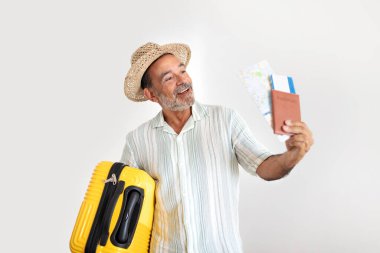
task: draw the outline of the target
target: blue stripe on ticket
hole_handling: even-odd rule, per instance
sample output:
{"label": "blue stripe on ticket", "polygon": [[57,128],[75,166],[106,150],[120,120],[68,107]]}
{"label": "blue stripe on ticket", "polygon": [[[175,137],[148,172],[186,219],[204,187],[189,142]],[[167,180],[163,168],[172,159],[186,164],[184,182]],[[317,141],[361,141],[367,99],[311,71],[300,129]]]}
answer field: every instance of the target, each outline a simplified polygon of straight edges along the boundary
{"label": "blue stripe on ticket", "polygon": [[290,77],[288,76],[289,89],[290,93],[295,94],[296,93],[295,90],[293,81],[292,77]]}
{"label": "blue stripe on ticket", "polygon": [[273,75],[270,75],[270,79],[271,89],[275,89],[274,86]]}

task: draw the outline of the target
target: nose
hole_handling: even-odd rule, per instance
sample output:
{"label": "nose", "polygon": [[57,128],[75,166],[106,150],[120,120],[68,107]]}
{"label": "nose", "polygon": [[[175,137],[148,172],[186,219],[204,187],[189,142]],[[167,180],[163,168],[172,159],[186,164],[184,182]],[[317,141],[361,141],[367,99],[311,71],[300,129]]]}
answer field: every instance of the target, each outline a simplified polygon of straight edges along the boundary
{"label": "nose", "polygon": [[177,86],[181,85],[186,82],[186,76],[183,74],[181,73],[177,73],[179,74],[175,74],[176,78],[176,84]]}

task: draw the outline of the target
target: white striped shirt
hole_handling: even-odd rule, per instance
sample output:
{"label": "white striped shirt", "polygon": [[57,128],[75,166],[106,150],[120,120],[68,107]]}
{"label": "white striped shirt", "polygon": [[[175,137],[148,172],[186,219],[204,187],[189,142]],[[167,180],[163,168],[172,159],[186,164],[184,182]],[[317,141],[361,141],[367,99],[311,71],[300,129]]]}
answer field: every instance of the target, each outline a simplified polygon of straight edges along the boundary
{"label": "white striped shirt", "polygon": [[162,111],[155,117],[127,135],[126,142],[121,161],[131,166],[143,169],[156,180],[156,200],[150,250],[154,253],[176,253],[180,252],[195,253],[238,253],[243,252],[239,229],[238,204],[239,187],[238,183],[239,171],[238,163],[250,173],[254,175],[257,167],[264,160],[272,154],[263,146],[257,142],[244,121],[235,111],[224,107],[203,105],[196,102],[192,107],[192,114],[179,135],[164,121]]}

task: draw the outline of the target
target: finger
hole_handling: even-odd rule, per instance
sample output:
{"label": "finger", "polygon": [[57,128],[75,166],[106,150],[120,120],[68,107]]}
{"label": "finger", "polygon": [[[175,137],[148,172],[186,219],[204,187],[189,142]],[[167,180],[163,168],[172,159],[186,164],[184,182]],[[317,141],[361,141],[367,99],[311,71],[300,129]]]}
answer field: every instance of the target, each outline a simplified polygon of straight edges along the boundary
{"label": "finger", "polygon": [[306,141],[304,140],[296,140],[299,138],[293,138],[293,135],[292,137],[288,139],[286,143],[288,144],[286,145],[293,146],[297,143],[302,143]]}
{"label": "finger", "polygon": [[285,120],[285,124],[291,126],[289,125],[300,126],[306,125],[304,122],[295,120]]}
{"label": "finger", "polygon": [[292,142],[289,146],[289,150],[292,150],[297,149],[298,151],[299,152],[304,153],[308,152],[307,151],[306,143],[305,142],[301,142],[296,141]]}
{"label": "finger", "polygon": [[301,137],[294,135],[294,138],[293,136],[286,141],[286,145],[288,149],[291,149],[295,147],[299,148],[305,151],[306,152],[308,152],[311,146],[309,141],[301,136]]}
{"label": "finger", "polygon": [[308,133],[306,129],[302,126],[295,126],[291,125],[293,126],[284,125],[283,127],[282,125],[282,129],[287,133],[294,134],[303,134],[308,135]]}
{"label": "finger", "polygon": [[303,134],[296,134],[292,135],[289,139],[292,139],[294,141],[304,141],[308,140],[307,136]]}
{"label": "finger", "polygon": [[300,121],[286,120],[285,123],[286,126],[293,126],[300,127],[304,128],[304,129],[308,134],[311,138],[312,134],[312,133],[308,126],[305,122]]}
{"label": "finger", "polygon": [[310,148],[310,147],[307,142],[303,141],[295,141],[289,146],[289,150],[291,150],[295,148],[299,150],[299,152],[303,153],[304,154],[308,152]]}

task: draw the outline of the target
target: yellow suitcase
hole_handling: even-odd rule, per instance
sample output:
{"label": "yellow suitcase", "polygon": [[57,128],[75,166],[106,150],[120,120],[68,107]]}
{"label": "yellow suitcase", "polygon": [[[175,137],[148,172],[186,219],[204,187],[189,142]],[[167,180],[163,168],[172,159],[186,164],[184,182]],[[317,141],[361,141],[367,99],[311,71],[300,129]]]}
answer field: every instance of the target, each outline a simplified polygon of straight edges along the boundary
{"label": "yellow suitcase", "polygon": [[96,167],[94,171],[83,202],[82,203],[70,241],[70,248],[72,253],[143,253],[148,252],[153,219],[155,182],[145,171],[135,168],[129,167],[122,163],[100,162]]}

